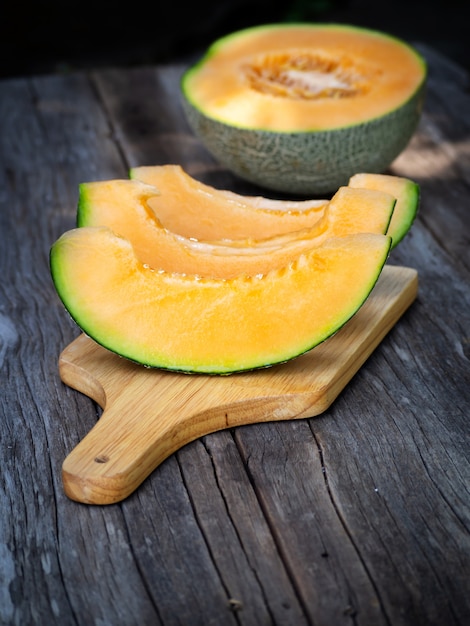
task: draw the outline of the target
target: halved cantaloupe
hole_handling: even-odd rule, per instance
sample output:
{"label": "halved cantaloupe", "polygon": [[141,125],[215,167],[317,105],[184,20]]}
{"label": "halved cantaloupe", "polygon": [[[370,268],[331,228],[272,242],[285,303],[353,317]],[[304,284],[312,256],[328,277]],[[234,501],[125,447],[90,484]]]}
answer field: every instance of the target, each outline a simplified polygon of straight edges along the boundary
{"label": "halved cantaloupe", "polygon": [[58,294],[72,317],[86,334],[109,350],[147,366],[191,373],[224,374],[255,369],[287,361],[309,350],[332,335],[350,319],[366,300],[377,280],[386,261],[391,243],[390,237],[377,234],[358,234],[329,239],[280,270],[274,270],[261,277],[237,277],[233,279],[211,279],[152,270],[138,259],[130,242],[106,228],[83,227],[66,232],[53,244],[50,254],[51,275]]}
{"label": "halved cantaloupe", "polygon": [[355,188],[363,188],[379,190],[389,193],[397,199],[393,214],[388,231],[393,239],[392,247],[395,247],[404,237],[410,229],[416,217],[418,211],[420,198],[420,188],[417,183],[407,178],[390,175],[380,174],[359,173],[352,176],[349,180],[348,185]]}
{"label": "halved cantaloupe", "polygon": [[[235,246],[196,241],[177,235],[163,227],[148,206],[147,186],[142,183],[138,185],[142,192],[140,196],[135,193],[135,186],[131,180],[115,180],[104,183],[109,192],[106,200],[95,202],[95,186],[101,187],[102,183],[85,183],[80,186],[80,197],[77,223],[81,226],[106,226],[130,241],[139,260],[155,269],[220,278],[232,278],[238,275],[250,276],[268,273],[271,269],[283,267],[314,246],[318,246],[329,237],[364,232],[385,234],[389,225],[396,199],[389,194],[380,191],[345,187],[340,188],[328,204],[322,216],[311,228],[286,235],[280,235],[246,245]],[[130,187],[130,194],[126,192]]]}
{"label": "halved cantaloupe", "polygon": [[[240,195],[228,190],[218,189],[203,183],[191,176],[178,165],[137,166],[129,171],[132,180],[138,180],[158,188],[160,195],[159,199],[150,199],[149,203],[164,226],[184,236],[207,240],[237,240],[266,238],[312,226],[322,215],[329,200],[304,200],[298,201],[274,200],[261,196],[252,197]],[[402,177],[370,173],[359,173],[349,179],[348,186],[380,190],[392,194],[398,201],[387,233],[393,238],[393,248],[401,241],[411,226],[416,216],[419,202],[419,186],[412,180]]]}
{"label": "halved cantaloupe", "polygon": [[164,227],[183,236],[206,240],[229,239],[260,239],[312,226],[321,215],[327,200],[283,201],[272,200],[259,196],[255,197],[243,196],[227,190],[219,190],[196,179],[183,170],[180,165],[166,164],[168,165],[134,167],[130,171],[130,178],[155,186],[161,194],[149,199],[149,203]]}
{"label": "halved cantaloupe", "polygon": [[410,45],[385,33],[343,24],[289,23],[259,25],[226,35],[213,43],[201,59],[185,71],[181,82],[182,102],[192,129],[216,159],[240,177],[269,189],[312,196],[330,192],[347,183],[348,178],[356,172],[384,172],[397,155],[404,149],[416,128],[421,115],[427,71],[425,59]]}

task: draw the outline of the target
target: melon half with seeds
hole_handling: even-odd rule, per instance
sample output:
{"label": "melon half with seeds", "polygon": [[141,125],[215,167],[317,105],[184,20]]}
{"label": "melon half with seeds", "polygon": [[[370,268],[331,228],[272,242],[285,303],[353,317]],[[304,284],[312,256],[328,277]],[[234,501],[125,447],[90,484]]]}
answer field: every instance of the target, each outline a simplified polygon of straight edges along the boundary
{"label": "melon half with seeds", "polygon": [[412,46],[385,33],[348,25],[303,23],[255,26],[226,36],[213,43],[202,58],[184,73],[181,81],[182,101],[190,126],[216,159],[239,176],[260,186],[278,191],[312,196],[332,192],[358,172],[382,173],[407,145],[418,124],[423,104],[427,69],[424,59]]}

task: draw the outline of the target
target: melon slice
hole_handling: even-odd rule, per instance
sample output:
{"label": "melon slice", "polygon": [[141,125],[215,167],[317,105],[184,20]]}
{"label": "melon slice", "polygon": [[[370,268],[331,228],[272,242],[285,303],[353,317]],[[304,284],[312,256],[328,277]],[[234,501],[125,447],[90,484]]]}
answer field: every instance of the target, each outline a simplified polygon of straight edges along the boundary
{"label": "melon slice", "polygon": [[273,200],[259,196],[243,196],[227,190],[220,190],[199,181],[187,173],[178,165],[136,166],[130,170],[130,178],[155,186],[161,193],[148,201],[164,227],[183,236],[206,240],[231,239],[260,239],[312,226],[321,215],[327,200],[315,200],[289,201]]}
{"label": "melon slice", "polygon": [[287,361],[309,350],[332,335],[348,321],[367,299],[379,276],[388,256],[391,240],[387,235],[357,234],[339,238],[330,238],[289,265],[259,277],[237,277],[233,279],[211,279],[152,270],[138,259],[130,242],[104,227],[82,227],[66,232],[53,244],[50,254],[51,275],[57,292],[70,315],[87,335],[108,349],[129,359],[148,366],[191,373],[222,374],[255,369]]}
{"label": "melon slice", "polygon": [[[296,231],[313,225],[322,215],[328,200],[304,200],[298,201],[274,200],[261,196],[243,196],[227,190],[217,189],[192,177],[178,165],[137,166],[130,170],[131,178],[157,187],[161,195],[149,203],[165,226],[178,233],[204,240],[236,240],[268,238],[277,234]],[[379,190],[391,194],[398,200],[388,232],[393,238],[393,248],[401,241],[410,228],[417,214],[420,196],[418,183],[403,177],[371,173],[358,173],[349,179],[348,186]],[[255,214],[252,209],[258,209]]]}
{"label": "melon slice", "polygon": [[420,198],[420,188],[418,184],[407,178],[390,175],[365,173],[357,173],[349,179],[348,185],[355,188],[363,188],[379,190],[389,193],[395,197],[397,201],[387,234],[391,235],[393,240],[392,247],[395,247],[404,237],[410,229],[416,217],[418,211]]}
{"label": "melon slice", "polygon": [[[315,245],[319,244],[329,237],[364,232],[385,234],[389,225],[396,199],[382,191],[341,187],[326,207],[322,217],[310,228],[244,245],[237,246],[196,241],[177,235],[163,227],[148,206],[148,195],[147,186],[141,183],[136,186],[141,189],[141,195],[136,194],[133,180],[116,180],[103,183],[85,183],[80,186],[80,196],[77,221],[80,226],[106,226],[130,241],[139,260],[155,269],[220,278],[232,278],[238,275],[254,275],[267,273],[272,269],[284,266]],[[108,192],[104,198],[101,192],[103,184]]]}

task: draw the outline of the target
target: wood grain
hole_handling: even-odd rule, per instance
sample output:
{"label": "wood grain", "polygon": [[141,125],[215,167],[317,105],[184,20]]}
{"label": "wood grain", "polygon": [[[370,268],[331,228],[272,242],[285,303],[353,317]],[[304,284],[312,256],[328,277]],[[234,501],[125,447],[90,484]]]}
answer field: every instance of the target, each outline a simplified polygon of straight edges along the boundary
{"label": "wood grain", "polygon": [[[100,421],[101,409],[94,400],[63,383],[57,366],[60,354],[77,336],[77,327],[64,311],[51,282],[47,255],[53,241],[75,224],[78,183],[126,176],[130,166],[177,162],[205,182],[243,193],[259,193],[216,164],[189,130],[179,105],[178,81],[186,63],[0,80],[0,625],[223,626],[467,626],[470,622],[470,473],[468,417],[470,413],[470,232],[468,227],[470,107],[470,74],[429,48],[421,46],[431,69],[421,124],[409,146],[391,166],[390,173],[411,177],[421,185],[421,205],[411,232],[391,254],[390,264],[418,270],[420,293],[327,409],[314,418],[282,419],[230,427],[199,437],[170,454],[126,499],[105,506],[82,504],[64,494],[62,463]],[[87,390],[104,406],[104,391],[91,375]]]}

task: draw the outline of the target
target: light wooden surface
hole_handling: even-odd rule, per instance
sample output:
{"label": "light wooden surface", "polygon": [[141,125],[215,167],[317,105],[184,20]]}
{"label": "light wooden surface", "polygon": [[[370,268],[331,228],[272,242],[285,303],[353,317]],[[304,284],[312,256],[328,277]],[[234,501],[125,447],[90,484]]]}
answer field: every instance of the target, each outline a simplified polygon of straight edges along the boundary
{"label": "light wooden surface", "polygon": [[428,48],[421,47],[431,67],[422,122],[409,146],[392,165],[389,172],[414,179],[421,185],[421,208],[412,230],[390,257],[389,264],[418,271],[419,294],[329,407],[317,416],[234,425],[200,437],[173,452],[125,499],[103,507],[70,500],[63,487],[62,464],[100,421],[106,400],[93,374],[87,381],[90,397],[62,382],[57,360],[80,334],[55,294],[47,264],[51,244],[75,223],[79,182],[126,177],[130,166],[175,162],[205,182],[241,193],[257,192],[218,166],[189,131],[180,107],[178,81],[185,63],[0,81],[0,622],[1,626],[467,626],[470,622],[470,475],[469,448],[470,382],[470,272],[469,199],[470,177],[470,78],[468,73]]}

